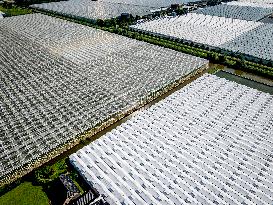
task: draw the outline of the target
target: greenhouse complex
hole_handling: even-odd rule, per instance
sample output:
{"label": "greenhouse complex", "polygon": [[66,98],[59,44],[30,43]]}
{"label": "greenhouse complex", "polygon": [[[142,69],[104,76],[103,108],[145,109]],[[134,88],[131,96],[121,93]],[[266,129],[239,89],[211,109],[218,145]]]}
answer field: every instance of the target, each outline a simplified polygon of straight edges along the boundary
{"label": "greenhouse complex", "polygon": [[246,4],[242,4],[235,2],[236,3],[230,2],[227,4],[223,4],[202,9],[198,9],[195,13],[207,15],[217,16],[229,18],[246,20],[251,21],[257,21],[273,13],[273,5],[263,4],[258,5],[257,7],[252,4],[248,5]]}
{"label": "greenhouse complex", "polygon": [[152,8],[144,6],[124,4],[100,1],[82,0],[70,0],[68,1],[64,1],[47,3],[39,4],[35,4],[31,6],[33,8],[51,11],[71,16],[85,18],[93,20],[98,19],[107,19],[120,16],[120,14],[125,13],[129,13],[135,16],[137,15],[142,16],[152,13],[150,11]]}
{"label": "greenhouse complex", "polygon": [[70,156],[70,160],[88,182],[92,186],[105,196],[106,201],[110,204],[184,204],[188,203],[197,204],[272,204],[273,170],[272,152],[273,142],[273,96],[211,75],[204,75],[175,93],[115,129],[99,139]]}
{"label": "greenhouse complex", "polygon": [[[5,19],[0,22],[1,36],[0,64],[1,68],[1,111],[2,115],[1,126],[1,179],[17,170],[25,168],[29,170],[37,160],[44,160],[50,157],[52,151],[60,149],[62,145],[73,144],[78,140],[77,136],[85,131],[113,118],[121,117],[133,109],[150,100],[174,86],[188,76],[206,68],[208,62],[203,59],[109,33],[82,26],[62,20],[39,14],[32,14],[21,17],[13,17]],[[52,156],[57,153],[53,152]]]}
{"label": "greenhouse complex", "polygon": [[131,26],[131,28],[141,31],[154,34],[160,36],[164,36],[174,38],[183,39],[194,42],[210,46],[219,47],[224,44],[231,41],[242,34],[259,27],[262,23],[258,22],[244,21],[244,20],[228,18],[214,16],[210,16],[201,14],[190,13],[182,16],[172,17],[165,17]]}
{"label": "greenhouse complex", "polygon": [[0,205],[182,205],[186,204],[201,205],[273,205],[273,0],[64,0],[0,0]]}
{"label": "greenhouse complex", "polygon": [[240,1],[234,1],[218,5],[199,9],[186,15],[171,17],[162,17],[158,19],[139,23],[131,26],[131,29],[142,32],[172,39],[184,40],[211,47],[215,47],[236,53],[238,52],[255,58],[273,61],[273,36],[273,24],[261,23],[263,22],[256,22],[266,17],[273,13],[273,4],[270,4],[263,1],[256,3]]}
{"label": "greenhouse complex", "polygon": [[251,3],[256,3],[254,4],[259,3],[257,4],[262,3],[269,4],[273,4],[273,0],[238,0],[238,2]]}
{"label": "greenhouse complex", "polygon": [[154,0],[150,1],[140,0],[142,1],[136,0],[102,0],[98,1],[84,0],[69,0],[65,1],[47,3],[37,4],[31,5],[32,8],[39,9],[47,11],[56,12],[60,14],[81,18],[84,18],[92,20],[103,19],[108,19],[120,16],[122,13],[131,14],[134,16],[144,16],[150,14],[152,10],[159,9],[162,7],[167,7],[173,4],[189,2],[184,0]]}

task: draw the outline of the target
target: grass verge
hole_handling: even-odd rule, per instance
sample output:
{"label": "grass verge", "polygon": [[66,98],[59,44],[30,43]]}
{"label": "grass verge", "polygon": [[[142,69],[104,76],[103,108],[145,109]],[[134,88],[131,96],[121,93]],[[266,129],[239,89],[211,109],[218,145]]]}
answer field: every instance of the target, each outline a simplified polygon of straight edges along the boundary
{"label": "grass verge", "polygon": [[6,193],[2,196],[0,196],[0,204],[3,205],[49,205],[49,200],[46,194],[43,190],[42,186],[35,186],[30,182],[24,182],[19,185],[10,191]]}
{"label": "grass verge", "polygon": [[7,17],[21,15],[33,13],[31,9],[18,7],[19,6],[13,6],[9,8],[6,8],[0,5],[0,11],[4,12]]}

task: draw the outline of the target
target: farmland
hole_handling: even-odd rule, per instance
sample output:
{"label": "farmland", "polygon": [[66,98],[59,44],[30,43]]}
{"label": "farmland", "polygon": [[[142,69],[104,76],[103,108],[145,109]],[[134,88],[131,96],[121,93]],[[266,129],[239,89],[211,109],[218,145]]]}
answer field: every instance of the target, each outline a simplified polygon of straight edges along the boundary
{"label": "farmland", "polygon": [[110,2],[109,1],[116,3],[120,3],[132,5],[137,5],[150,7],[157,8],[164,7],[168,7],[172,4],[181,4],[189,2],[195,2],[199,0],[148,0],[150,1],[142,0],[101,0],[106,2]]}
{"label": "farmland", "polygon": [[256,3],[254,4],[258,3],[258,4],[262,2],[263,3],[269,4],[273,4],[273,0],[261,0],[263,1],[257,0],[238,0],[239,2],[248,3]]}

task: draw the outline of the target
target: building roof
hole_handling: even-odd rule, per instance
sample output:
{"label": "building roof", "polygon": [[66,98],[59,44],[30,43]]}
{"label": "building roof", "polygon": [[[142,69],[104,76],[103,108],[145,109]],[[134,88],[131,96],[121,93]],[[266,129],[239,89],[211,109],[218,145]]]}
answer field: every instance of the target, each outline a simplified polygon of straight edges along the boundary
{"label": "building roof", "polygon": [[79,190],[72,180],[68,175],[63,174],[62,173],[59,177],[60,180],[64,186],[67,191],[67,198],[69,198],[73,197],[78,194],[80,194],[80,191]]}

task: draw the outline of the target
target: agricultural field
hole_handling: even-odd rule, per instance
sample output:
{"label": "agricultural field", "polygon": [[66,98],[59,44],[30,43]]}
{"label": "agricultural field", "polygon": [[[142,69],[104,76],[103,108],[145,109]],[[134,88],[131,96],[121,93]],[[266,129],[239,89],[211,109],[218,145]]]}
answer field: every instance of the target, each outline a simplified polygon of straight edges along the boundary
{"label": "agricultural field", "polygon": [[236,19],[240,19],[250,21],[256,21],[260,20],[269,15],[273,13],[273,5],[271,6],[266,4],[260,5],[260,7],[256,6],[252,6],[256,4],[254,4],[250,5],[237,3],[230,2],[230,4],[222,4],[210,7],[203,8],[193,12],[199,14],[215,16],[230,18]]}
{"label": "agricultural field", "polygon": [[239,52],[261,59],[273,61],[273,49],[272,24],[265,24],[260,22],[248,21],[237,19],[205,15],[201,14],[190,13],[182,16],[162,18],[130,26],[131,29],[159,36],[168,37],[172,39],[181,39],[211,47],[216,47],[234,52]]}
{"label": "agricultural field", "polygon": [[273,133],[273,96],[213,75],[206,74],[148,109],[144,111],[70,156],[70,161],[88,183],[103,195],[108,203],[113,204],[183,204],[187,203],[198,204],[272,204],[273,171],[272,152],[273,141],[272,137]]}
{"label": "agricultural field", "polygon": [[79,140],[89,135],[80,135],[95,130],[102,129],[134,110],[162,94],[196,73],[207,68],[208,61],[203,59],[128,38],[40,14],[31,14],[18,17],[7,18],[0,21],[0,87],[1,91],[0,100],[1,113],[0,122],[0,133],[2,142],[0,146],[0,181],[7,183],[24,174],[80,142]]}

